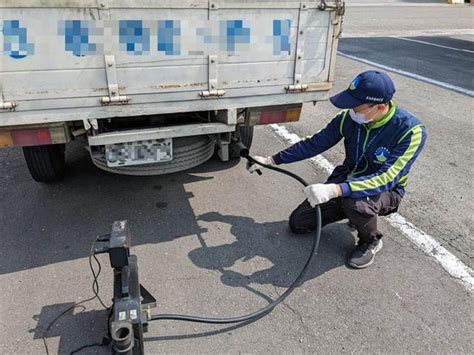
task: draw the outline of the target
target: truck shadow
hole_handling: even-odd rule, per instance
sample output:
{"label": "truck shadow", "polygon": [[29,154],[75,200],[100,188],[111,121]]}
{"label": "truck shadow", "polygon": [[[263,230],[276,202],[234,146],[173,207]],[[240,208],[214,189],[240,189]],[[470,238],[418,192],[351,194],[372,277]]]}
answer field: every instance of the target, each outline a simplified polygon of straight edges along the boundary
{"label": "truck shadow", "polygon": [[83,258],[88,256],[91,244],[95,237],[109,232],[113,221],[125,219],[131,221],[133,232],[133,245],[161,243],[185,236],[195,235],[206,231],[197,224],[190,200],[194,196],[186,191],[186,184],[213,179],[210,173],[231,168],[240,161],[222,162],[215,158],[200,166],[185,172],[159,176],[129,176],[112,174],[101,170],[92,165],[88,153],[82,148],[77,146],[67,152],[68,172],[64,181],[50,185],[37,183],[30,178],[22,160],[21,151],[10,153],[9,160],[14,159],[17,166],[7,177],[0,177],[0,222],[2,226],[2,257],[0,261],[0,274],[6,274],[51,264]]}
{"label": "truck shadow", "polygon": [[[0,261],[0,274],[6,274],[66,261],[87,257],[92,243],[96,236],[108,233],[113,221],[125,219],[131,221],[133,233],[133,245],[162,243],[186,236],[200,236],[207,231],[199,225],[190,201],[193,197],[192,192],[185,191],[187,184],[213,179],[212,174],[235,166],[239,161],[222,162],[215,158],[200,166],[185,172],[167,175],[146,177],[117,175],[105,172],[93,166],[86,151],[76,146],[69,154],[70,172],[64,181],[51,185],[35,183],[28,175],[25,168],[18,172],[16,186],[4,192],[0,201],[2,230],[2,257]],[[250,218],[234,216],[222,216],[217,213],[209,213],[200,217],[204,221],[214,220],[231,224],[233,233],[240,242],[230,247],[223,247],[222,251],[227,250],[226,254],[237,252],[241,255],[243,251],[240,247],[248,234],[258,241],[259,253],[263,255],[269,234],[287,229],[286,222],[272,225],[257,224]],[[189,254],[196,265],[206,268],[215,268],[201,254],[207,252],[214,253],[213,248],[196,252]],[[227,283],[236,283],[229,270],[222,279]],[[268,277],[272,279],[280,272],[276,267]],[[252,278],[264,280],[267,276],[262,273]],[[295,243],[296,239],[286,238],[284,243]],[[267,235],[266,239],[258,239],[259,235]],[[20,150],[15,158],[22,159]]]}

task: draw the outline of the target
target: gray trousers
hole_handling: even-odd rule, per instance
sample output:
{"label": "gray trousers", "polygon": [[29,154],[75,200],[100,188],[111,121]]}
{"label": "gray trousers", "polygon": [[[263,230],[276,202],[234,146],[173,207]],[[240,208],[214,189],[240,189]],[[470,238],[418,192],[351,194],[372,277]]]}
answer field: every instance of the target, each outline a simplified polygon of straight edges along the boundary
{"label": "gray trousers", "polygon": [[[397,191],[388,191],[378,195],[359,199],[341,198],[333,199],[326,203],[320,205],[322,217],[322,226],[348,218],[358,231],[359,242],[361,243],[381,238],[382,234],[378,231],[377,224],[377,217],[387,215],[396,211],[403,197]],[[316,229],[316,209],[311,207],[306,199],[290,214],[289,223],[290,229],[295,233],[308,233]]]}
{"label": "gray trousers", "polygon": [[[330,223],[336,222],[347,218],[357,230],[360,243],[363,242],[382,238],[382,235],[377,228],[377,216],[385,216],[397,211],[403,197],[397,191],[393,190],[384,192],[378,195],[358,199],[344,198],[340,197],[329,201],[320,205],[321,211],[322,227]],[[291,213],[289,222],[292,233],[309,233],[316,229],[316,209],[311,207],[308,201],[305,200]],[[345,180],[349,170],[343,165],[338,165],[328,179],[326,183],[339,183]]]}

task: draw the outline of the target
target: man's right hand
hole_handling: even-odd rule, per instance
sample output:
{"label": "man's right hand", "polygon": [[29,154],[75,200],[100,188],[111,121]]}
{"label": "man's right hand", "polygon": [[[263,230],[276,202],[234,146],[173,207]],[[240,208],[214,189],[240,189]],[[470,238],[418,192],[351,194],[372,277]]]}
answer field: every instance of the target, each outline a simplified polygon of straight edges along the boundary
{"label": "man's right hand", "polygon": [[[254,159],[259,162],[266,165],[275,165],[275,164],[271,156],[264,157],[260,156],[255,156]],[[258,165],[258,164],[247,161],[247,163],[246,167],[249,172],[252,173],[257,170],[262,168],[262,166]]]}

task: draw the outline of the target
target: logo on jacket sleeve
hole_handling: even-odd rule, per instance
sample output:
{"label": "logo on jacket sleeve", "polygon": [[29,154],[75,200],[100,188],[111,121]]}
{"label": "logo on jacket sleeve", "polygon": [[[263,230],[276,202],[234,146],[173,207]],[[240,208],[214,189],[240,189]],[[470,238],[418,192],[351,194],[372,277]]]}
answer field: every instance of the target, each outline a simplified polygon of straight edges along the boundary
{"label": "logo on jacket sleeve", "polygon": [[375,154],[376,160],[373,161],[376,163],[384,163],[387,159],[390,154],[390,151],[385,147],[378,147],[375,151],[374,156]]}

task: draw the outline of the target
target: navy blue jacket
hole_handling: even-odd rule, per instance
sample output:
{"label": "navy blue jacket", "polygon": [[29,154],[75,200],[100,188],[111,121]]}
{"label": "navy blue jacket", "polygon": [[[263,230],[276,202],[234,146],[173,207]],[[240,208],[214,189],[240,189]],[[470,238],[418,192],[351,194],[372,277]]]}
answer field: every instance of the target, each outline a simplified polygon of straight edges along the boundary
{"label": "navy blue jacket", "polygon": [[311,137],[301,141],[273,156],[275,164],[283,164],[295,162],[315,156],[324,152],[335,145],[344,137],[345,159],[342,165],[337,167],[328,181],[340,184],[344,197],[355,198],[362,198],[379,194],[383,192],[395,189],[403,196],[410,168],[424,147],[427,136],[425,128],[417,118],[407,111],[397,107],[392,101],[389,112],[382,119],[370,126],[366,124],[358,124],[351,119],[347,109],[341,112],[323,129]]}

